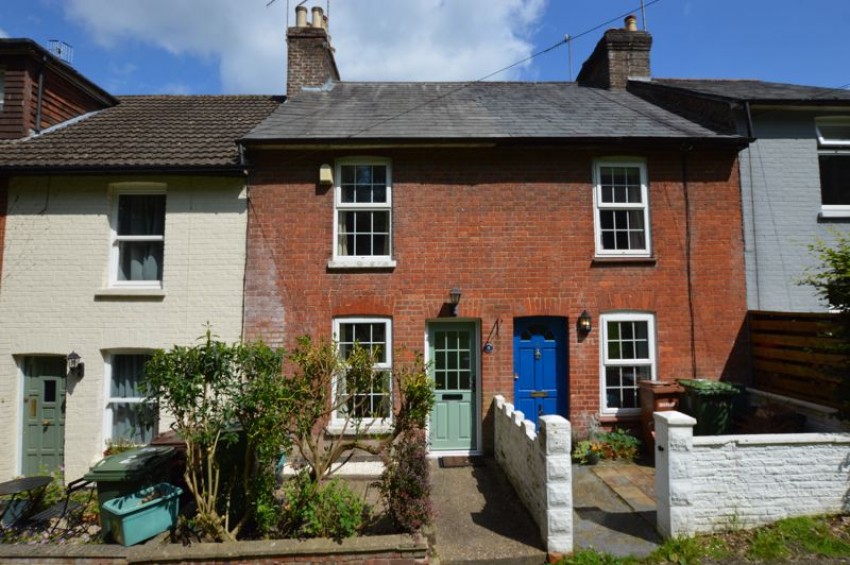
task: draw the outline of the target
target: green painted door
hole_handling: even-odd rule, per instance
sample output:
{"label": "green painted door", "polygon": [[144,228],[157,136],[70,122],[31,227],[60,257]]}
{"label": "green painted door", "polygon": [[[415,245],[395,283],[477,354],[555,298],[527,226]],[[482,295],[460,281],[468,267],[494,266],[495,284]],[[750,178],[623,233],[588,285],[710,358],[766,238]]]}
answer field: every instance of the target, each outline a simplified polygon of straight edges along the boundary
{"label": "green painted door", "polygon": [[65,390],[66,361],[64,357],[25,357],[22,361],[24,381],[23,428],[23,450],[22,473],[27,476],[57,470],[64,462]]}
{"label": "green painted door", "polygon": [[475,325],[471,323],[441,323],[429,324],[429,353],[430,365],[435,384],[436,401],[431,416],[429,434],[432,451],[460,450],[477,450],[477,402],[476,385],[478,365]]}

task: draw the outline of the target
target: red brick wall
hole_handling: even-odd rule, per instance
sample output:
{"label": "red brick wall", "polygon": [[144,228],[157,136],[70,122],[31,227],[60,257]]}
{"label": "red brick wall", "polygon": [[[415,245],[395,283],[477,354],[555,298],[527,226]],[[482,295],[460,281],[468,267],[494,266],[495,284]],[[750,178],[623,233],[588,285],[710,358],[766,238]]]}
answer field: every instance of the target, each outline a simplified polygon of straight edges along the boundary
{"label": "red brick wall", "polygon": [[[586,308],[597,325],[600,313],[622,308],[656,313],[659,378],[691,377],[691,334],[686,271],[686,221],[681,156],[678,150],[649,152],[621,147],[615,149],[565,148],[446,149],[371,151],[368,155],[392,158],[394,255],[398,263],[393,271],[329,271],[326,266],[332,252],[333,190],[317,186],[319,165],[338,157],[364,154],[360,151],[340,153],[270,151],[253,156],[256,172],[251,180],[245,323],[245,337],[290,346],[299,334],[330,337],[333,317],[344,315],[392,316],[395,349],[423,350],[426,320],[437,318],[452,286],[462,287],[459,317],[479,318],[484,339],[499,320],[500,324],[492,336],[493,354],[482,354],[483,385],[482,414],[488,414],[494,393],[513,398],[512,318],[535,315],[565,316],[569,322],[569,405],[573,421],[582,412],[600,409],[598,327],[582,340],[574,331],[576,318]],[[697,376],[713,378],[735,375],[739,367],[729,360],[746,313],[738,175],[735,150],[697,150],[688,157]],[[592,192],[592,159],[612,155],[645,156],[648,167],[654,264],[595,264]],[[485,446],[489,445],[489,426],[485,425]]]}

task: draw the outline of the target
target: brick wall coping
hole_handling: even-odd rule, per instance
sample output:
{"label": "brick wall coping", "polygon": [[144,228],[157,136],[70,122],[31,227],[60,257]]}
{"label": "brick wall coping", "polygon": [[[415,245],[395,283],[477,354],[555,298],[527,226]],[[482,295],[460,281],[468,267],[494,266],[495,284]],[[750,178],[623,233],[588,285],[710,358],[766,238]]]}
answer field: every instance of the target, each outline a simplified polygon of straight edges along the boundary
{"label": "brick wall coping", "polygon": [[706,436],[693,436],[693,446],[748,445],[752,446],[759,445],[808,445],[823,444],[850,445],[850,433],[796,433],[792,434],[757,434]]}

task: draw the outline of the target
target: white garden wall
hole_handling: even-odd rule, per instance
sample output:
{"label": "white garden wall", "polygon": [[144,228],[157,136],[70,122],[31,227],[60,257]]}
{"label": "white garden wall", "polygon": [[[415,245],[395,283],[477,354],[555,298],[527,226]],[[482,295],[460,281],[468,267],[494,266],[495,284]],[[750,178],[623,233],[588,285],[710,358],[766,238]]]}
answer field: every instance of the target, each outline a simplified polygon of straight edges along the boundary
{"label": "white garden wall", "polygon": [[658,530],[666,537],[685,536],[737,527],[754,527],[788,517],[850,511],[850,433],[763,434],[693,437],[694,419],[677,411],[654,413],[656,436],[656,491],[658,507]]}
{"label": "white garden wall", "polygon": [[524,419],[523,413],[515,410],[500,394],[494,397],[495,413],[495,456],[497,461],[538,526],[548,553],[553,554],[571,553],[573,549],[573,527],[571,449],[571,429],[569,421],[559,416],[544,416],[540,418],[540,430],[535,432],[534,423]]}

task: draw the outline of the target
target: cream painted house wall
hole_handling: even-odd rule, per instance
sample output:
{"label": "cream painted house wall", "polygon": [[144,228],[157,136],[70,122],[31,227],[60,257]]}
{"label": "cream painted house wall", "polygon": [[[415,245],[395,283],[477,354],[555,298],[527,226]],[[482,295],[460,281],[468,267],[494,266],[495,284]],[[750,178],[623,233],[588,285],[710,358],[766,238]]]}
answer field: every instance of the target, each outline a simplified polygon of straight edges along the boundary
{"label": "cream painted house wall", "polygon": [[[147,350],[193,344],[205,331],[205,323],[210,322],[214,335],[230,343],[241,338],[247,207],[244,179],[198,176],[117,177],[101,176],[16,177],[10,181],[2,280],[0,287],[0,430],[0,481],[21,472],[23,380],[19,367],[21,356],[35,354],[65,355],[75,350],[86,364],[83,379],[70,377],[67,382],[65,441],[65,474],[70,480],[80,477],[100,458],[109,432],[104,431],[105,395],[105,362],[115,350]],[[104,293],[109,281],[110,225],[114,182],[161,182],[167,185],[162,294],[155,296]]]}

